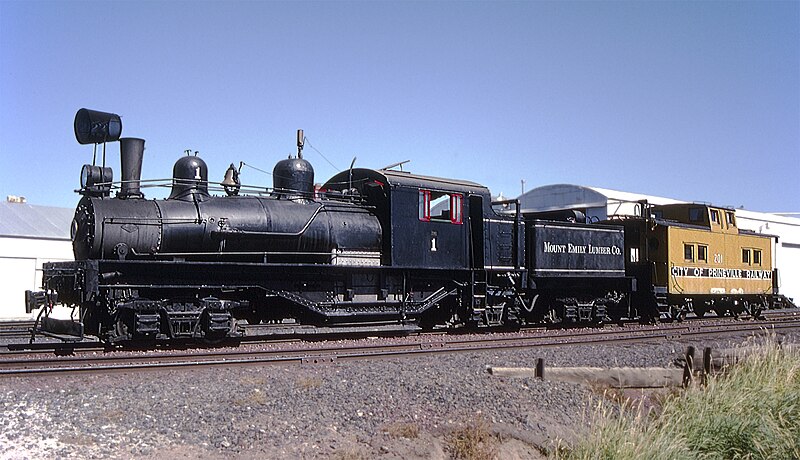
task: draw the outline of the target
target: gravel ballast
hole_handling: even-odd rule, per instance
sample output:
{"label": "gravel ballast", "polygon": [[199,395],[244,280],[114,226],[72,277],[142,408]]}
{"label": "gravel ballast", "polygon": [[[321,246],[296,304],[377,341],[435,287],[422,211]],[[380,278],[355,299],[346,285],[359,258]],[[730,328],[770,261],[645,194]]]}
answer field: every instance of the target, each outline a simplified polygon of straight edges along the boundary
{"label": "gravel ballast", "polygon": [[109,373],[98,375],[45,376],[0,378],[0,406],[3,410],[0,458],[316,458],[449,458],[447,434],[466,425],[480,423],[502,439],[496,455],[503,457],[536,458],[558,438],[572,439],[586,427],[596,392],[580,385],[543,381],[532,378],[504,379],[489,375],[486,366],[533,367],[538,357],[555,366],[671,366],[687,346],[725,348],[741,343],[745,338],[710,341],[654,341],[642,344],[520,349],[342,362],[331,364],[228,367]]}

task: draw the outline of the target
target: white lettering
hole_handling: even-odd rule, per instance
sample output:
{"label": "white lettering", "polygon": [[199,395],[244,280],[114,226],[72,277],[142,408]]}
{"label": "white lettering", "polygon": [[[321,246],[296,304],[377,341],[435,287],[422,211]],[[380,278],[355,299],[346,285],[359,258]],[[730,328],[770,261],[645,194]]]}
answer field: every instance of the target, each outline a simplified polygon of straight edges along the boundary
{"label": "white lettering", "polygon": [[564,245],[552,244],[552,243],[548,241],[544,241],[544,252],[547,253],[565,253],[568,246]]}
{"label": "white lettering", "polygon": [[748,270],[734,269],[712,268],[701,268],[673,266],[670,271],[672,276],[679,277],[719,278],[732,279],[772,280],[772,272],[768,270]]}

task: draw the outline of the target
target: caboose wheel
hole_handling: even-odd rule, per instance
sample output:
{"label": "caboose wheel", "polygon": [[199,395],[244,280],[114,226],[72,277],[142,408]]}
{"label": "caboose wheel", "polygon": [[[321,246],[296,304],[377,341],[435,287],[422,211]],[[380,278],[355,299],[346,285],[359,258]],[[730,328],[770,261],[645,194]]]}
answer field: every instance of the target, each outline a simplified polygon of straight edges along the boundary
{"label": "caboose wheel", "polygon": [[669,310],[669,320],[674,321],[680,322],[684,320],[686,313],[681,306],[670,305]]}
{"label": "caboose wheel", "polygon": [[744,311],[750,315],[754,319],[759,319],[761,316],[763,305],[757,302],[743,301],[743,307]]}

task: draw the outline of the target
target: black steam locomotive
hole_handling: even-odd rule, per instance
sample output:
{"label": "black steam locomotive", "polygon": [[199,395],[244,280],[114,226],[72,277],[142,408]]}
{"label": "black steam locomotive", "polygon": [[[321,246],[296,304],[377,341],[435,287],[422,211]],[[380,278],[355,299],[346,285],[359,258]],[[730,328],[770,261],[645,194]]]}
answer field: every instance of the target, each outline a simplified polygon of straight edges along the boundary
{"label": "black steam locomotive", "polygon": [[[476,183],[416,175],[388,168],[378,170],[351,168],[336,175],[317,189],[311,164],[302,158],[303,136],[298,132],[298,156],[279,161],[273,171],[273,188],[245,193],[232,164],[221,183],[208,183],[207,165],[197,156],[183,156],[174,165],[170,196],[162,200],[146,200],[141,191],[140,174],[145,142],[139,138],[120,138],[122,127],[119,115],[81,109],[74,120],[78,143],[97,145],[119,140],[121,150],[122,179],[117,187],[111,169],[93,164],[83,166],[79,201],[71,231],[76,261],[44,264],[43,291],[25,293],[28,310],[44,307],[39,328],[52,333],[77,335],[90,334],[111,341],[236,337],[238,320],[253,324],[294,319],[296,323],[314,325],[413,323],[425,328],[558,322],[598,323],[604,319],[648,315],[629,306],[636,280],[625,275],[624,234],[620,227],[577,223],[574,215],[523,215],[515,201],[492,202],[489,190]],[[56,303],[74,307],[74,321],[51,319],[48,314]]]}

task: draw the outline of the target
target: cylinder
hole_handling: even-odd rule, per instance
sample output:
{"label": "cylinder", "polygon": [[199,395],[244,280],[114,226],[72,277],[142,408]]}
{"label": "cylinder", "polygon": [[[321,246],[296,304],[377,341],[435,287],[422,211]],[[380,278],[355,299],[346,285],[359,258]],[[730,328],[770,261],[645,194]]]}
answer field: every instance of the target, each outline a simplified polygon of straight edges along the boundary
{"label": "cylinder", "polygon": [[134,138],[120,138],[121,175],[122,184],[118,197],[123,199],[132,198],[144,198],[140,190],[140,181],[144,150],[144,139]]}

